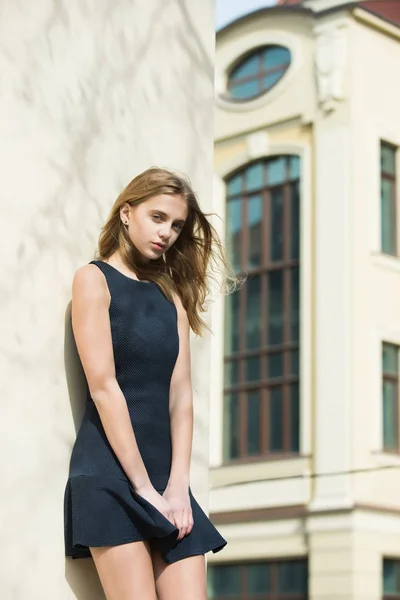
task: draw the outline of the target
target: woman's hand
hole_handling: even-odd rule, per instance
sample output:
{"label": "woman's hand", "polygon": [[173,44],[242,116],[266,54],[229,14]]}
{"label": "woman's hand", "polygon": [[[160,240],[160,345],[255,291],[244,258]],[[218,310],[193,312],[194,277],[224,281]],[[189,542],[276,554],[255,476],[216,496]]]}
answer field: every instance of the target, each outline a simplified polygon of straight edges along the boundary
{"label": "woman's hand", "polygon": [[167,499],[157,492],[153,486],[147,485],[136,490],[137,493],[155,507],[166,518],[173,524],[176,525],[174,518],[173,510]]}
{"label": "woman's hand", "polygon": [[163,498],[167,501],[169,506],[172,508],[172,512],[175,525],[179,530],[179,535],[177,540],[181,540],[185,536],[189,534],[192,529],[194,524],[190,499],[188,488],[167,486],[167,487],[163,494]]}

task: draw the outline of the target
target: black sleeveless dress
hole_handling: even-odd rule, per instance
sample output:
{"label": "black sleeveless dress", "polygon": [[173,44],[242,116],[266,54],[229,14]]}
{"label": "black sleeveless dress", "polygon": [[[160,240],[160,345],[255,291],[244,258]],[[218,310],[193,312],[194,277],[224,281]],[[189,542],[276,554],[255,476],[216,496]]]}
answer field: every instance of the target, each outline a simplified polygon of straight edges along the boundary
{"label": "black sleeveless dress", "polygon": [[[95,405],[88,394],[86,411],[72,451],[69,475],[64,497],[64,527],[66,555],[75,558],[90,557],[89,547],[111,546],[141,540],[149,540],[151,545],[160,551],[165,562],[171,563],[187,557],[221,550],[226,543],[196,501],[189,488],[194,524],[191,533],[177,542],[178,529],[159,512],[152,504],[136,493],[121,466],[107,439]],[[157,284],[132,280],[104,261],[91,261],[104,273],[111,295],[109,311],[117,381],[125,397],[138,446],[151,481],[156,490],[162,493],[167,485],[172,459],[169,411],[169,393],[170,381],[179,350],[176,307],[163,294]]]}

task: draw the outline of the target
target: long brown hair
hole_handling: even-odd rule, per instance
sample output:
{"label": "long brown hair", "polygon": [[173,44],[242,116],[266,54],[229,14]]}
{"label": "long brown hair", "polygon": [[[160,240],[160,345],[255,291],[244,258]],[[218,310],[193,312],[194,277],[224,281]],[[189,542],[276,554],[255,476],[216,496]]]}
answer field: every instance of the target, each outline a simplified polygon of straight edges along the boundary
{"label": "long brown hair", "polygon": [[[169,300],[173,301],[173,292],[178,294],[187,313],[190,326],[195,333],[201,336],[204,328],[210,329],[199,314],[207,311],[206,300],[211,290],[209,278],[223,285],[221,289],[228,293],[237,287],[239,280],[234,273],[218,234],[207,218],[212,215],[202,212],[195,194],[188,179],[169,170],[153,167],[136,176],[118,196],[101,231],[98,244],[97,258],[105,261],[118,249],[123,260],[135,273],[140,280],[154,281]],[[120,209],[125,203],[136,206],[157,195],[163,194],[178,195],[186,200],[188,208],[187,219],[176,241],[162,257],[146,262],[142,260],[141,255],[134,246],[120,218]]]}

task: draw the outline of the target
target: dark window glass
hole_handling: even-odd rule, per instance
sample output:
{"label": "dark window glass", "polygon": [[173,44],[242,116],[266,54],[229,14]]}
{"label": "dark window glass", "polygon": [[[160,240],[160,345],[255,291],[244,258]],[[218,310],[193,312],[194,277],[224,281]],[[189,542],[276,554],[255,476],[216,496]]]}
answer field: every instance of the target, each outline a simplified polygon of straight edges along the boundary
{"label": "dark window glass", "polygon": [[281,270],[270,272],[269,281],[269,316],[268,320],[269,324],[268,341],[271,346],[282,343],[283,339],[283,319],[284,315],[283,310],[283,271]]}
{"label": "dark window glass", "polygon": [[399,577],[400,571],[400,560],[383,559],[383,592],[389,597],[393,597],[393,595],[400,595],[400,581]]}
{"label": "dark window glass", "polygon": [[261,377],[261,359],[259,355],[255,357],[251,357],[246,359],[246,381],[258,381]]}
{"label": "dark window glass", "polygon": [[225,408],[224,423],[225,421],[227,427],[226,430],[229,434],[226,438],[225,454],[229,457],[236,458],[239,456],[240,443],[239,414],[239,399],[238,394],[226,394],[224,402]]}
{"label": "dark window glass", "polygon": [[290,438],[290,443],[291,445],[290,450],[293,452],[298,452],[299,450],[300,417],[299,414],[300,407],[299,404],[299,386],[298,382],[290,384],[290,429],[291,433]]}
{"label": "dark window glass", "polygon": [[208,594],[210,598],[224,598],[232,596],[237,596],[240,591],[241,572],[235,565],[212,567],[208,569]]}
{"label": "dark window glass", "polygon": [[269,423],[270,429],[269,433],[270,443],[270,451],[273,452],[283,451],[283,398],[282,387],[273,387],[270,391],[270,414]]}
{"label": "dark window glass", "polygon": [[242,176],[238,175],[237,176],[231,177],[228,182],[227,185],[227,190],[228,196],[232,196],[237,195],[240,193],[241,189],[241,177]]}
{"label": "dark window glass", "polygon": [[286,64],[290,64],[290,53],[288,49],[283,47],[271,47],[264,52],[264,62],[265,68],[270,69],[276,68]]}
{"label": "dark window glass", "polygon": [[282,76],[282,72],[280,71],[276,71],[274,72],[269,74],[263,77],[263,86],[266,90],[271,88],[280,80]]}
{"label": "dark window glass", "polygon": [[222,600],[228,598],[235,598],[235,600],[292,600],[308,600],[308,577],[307,560],[292,559],[280,561],[264,561],[248,563],[238,563],[227,565],[209,565],[208,570],[208,597],[213,600]]}
{"label": "dark window glass", "polygon": [[263,595],[271,591],[270,570],[270,566],[264,563],[248,564],[247,567],[247,586],[248,594],[252,596]]}
{"label": "dark window glass", "polygon": [[389,381],[383,381],[383,430],[384,448],[388,450],[395,450],[397,447],[397,384]]}
{"label": "dark window glass", "polygon": [[286,180],[287,176],[286,165],[287,161],[283,157],[271,160],[268,164],[267,173],[267,182],[269,186],[273,186],[280,185]]}
{"label": "dark window glass", "polygon": [[225,364],[225,374],[224,372],[225,387],[232,387],[238,384],[238,361],[230,361],[226,363]]}
{"label": "dark window glass", "polygon": [[260,397],[259,392],[253,392],[248,394],[247,405],[247,451],[249,455],[255,454],[259,454],[260,450]]}
{"label": "dark window glass", "polygon": [[284,234],[283,223],[283,188],[278,188],[271,191],[271,222],[269,239],[270,237],[270,246],[271,262],[283,260],[283,238]]}
{"label": "dark window glass", "polygon": [[291,292],[290,296],[291,300],[291,341],[296,342],[299,340],[299,297],[300,293],[299,286],[299,272],[298,268],[296,268],[291,270]]}
{"label": "dark window glass", "polygon": [[238,67],[234,70],[230,76],[231,80],[234,81],[242,79],[251,76],[257,75],[259,69],[260,63],[260,59],[258,54],[254,54],[248,58]]}
{"label": "dark window glass", "polygon": [[301,592],[306,594],[307,590],[307,567],[305,562],[293,561],[283,561],[278,568],[278,579],[279,581],[278,586],[279,592],[287,594],[293,594]]}
{"label": "dark window glass", "polygon": [[247,264],[248,269],[260,267],[262,258],[262,196],[260,195],[249,196],[248,205],[248,219],[249,241],[249,252]]}
{"label": "dark window glass", "polygon": [[384,253],[393,255],[396,254],[396,248],[395,229],[394,225],[396,216],[396,206],[394,201],[395,197],[394,190],[394,182],[386,179],[382,179],[381,184],[381,204],[382,246],[382,250]]}
{"label": "dark window glass", "polygon": [[268,375],[271,380],[272,379],[283,377],[284,371],[284,355],[281,351],[277,353],[271,353],[268,358],[268,368],[269,366]]}
{"label": "dark window glass", "polygon": [[261,318],[261,300],[260,277],[253,277],[248,280],[246,284],[247,296],[246,335],[246,347],[249,349],[260,348],[262,323]]}
{"label": "dark window glass", "polygon": [[298,259],[300,254],[300,249],[299,245],[300,239],[300,208],[299,187],[299,183],[293,183],[290,190],[291,194],[291,228],[290,226],[291,258],[294,259]]}
{"label": "dark window glass", "polygon": [[291,374],[297,376],[295,375],[299,375],[299,353],[297,348],[290,353],[291,361]]}
{"label": "dark window glass", "polygon": [[396,148],[386,143],[381,143],[381,248],[383,253],[393,255],[397,255],[397,230],[396,223],[397,219],[396,202],[396,190],[397,186],[396,167]]}
{"label": "dark window glass", "polygon": [[239,345],[239,333],[238,329],[239,307],[239,295],[243,292],[239,291],[232,294],[227,297],[225,307],[225,322],[224,326],[225,340],[225,353],[230,354],[238,351]]}
{"label": "dark window glass", "polygon": [[259,92],[259,84],[258,80],[247,80],[247,81],[232,84],[230,88],[230,93],[232,97],[239,100],[243,100],[257,96]]}
{"label": "dark window glass", "polygon": [[263,165],[260,161],[246,168],[245,175],[245,183],[246,191],[252,191],[261,189],[263,186]]}
{"label": "dark window glass", "polygon": [[289,49],[279,46],[267,46],[258,49],[244,57],[228,74],[228,94],[235,100],[249,100],[256,97],[272,88],[283,76],[290,65],[291,56]]}
{"label": "dark window glass", "polygon": [[383,343],[382,348],[382,417],[383,439],[383,446],[385,450],[399,452],[399,405],[398,401],[399,389],[399,347],[395,345],[387,343]]}
{"label": "dark window glass", "polygon": [[227,203],[227,247],[230,259],[235,270],[239,270],[240,266],[241,231],[242,227],[242,202],[240,198],[234,198]]}
{"label": "dark window glass", "polygon": [[391,175],[395,175],[396,171],[396,148],[388,144],[382,143],[381,146],[381,172],[387,174]]}
{"label": "dark window glass", "polygon": [[[225,391],[230,399],[230,392],[236,392],[238,423],[229,443],[230,420],[225,422],[225,455],[228,461],[254,454],[263,455],[280,452],[299,453],[299,361],[300,305],[300,159],[296,156],[278,156],[257,161],[236,172],[227,181],[227,244],[237,272],[246,271],[247,278],[241,290],[226,298],[225,313]],[[259,438],[249,438],[254,421],[248,419],[257,412],[248,395],[258,393],[260,427]]]}
{"label": "dark window glass", "polygon": [[399,349],[397,345],[387,343],[383,343],[382,350],[382,368],[383,372],[387,375],[393,375],[397,376],[399,372]]}
{"label": "dark window glass", "polygon": [[289,164],[290,178],[291,180],[295,180],[300,178],[300,160],[298,156],[291,156],[290,159]]}

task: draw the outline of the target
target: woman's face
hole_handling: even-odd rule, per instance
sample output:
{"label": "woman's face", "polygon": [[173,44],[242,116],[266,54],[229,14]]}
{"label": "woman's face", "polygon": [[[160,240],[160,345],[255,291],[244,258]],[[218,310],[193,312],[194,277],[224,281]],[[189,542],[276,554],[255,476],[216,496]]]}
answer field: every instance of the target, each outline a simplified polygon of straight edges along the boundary
{"label": "woman's face", "polygon": [[176,241],[186,220],[188,211],[186,200],[180,195],[161,194],[153,197],[136,206],[125,205],[121,209],[120,216],[128,231],[132,243],[146,260],[155,260],[165,253]]}

